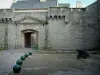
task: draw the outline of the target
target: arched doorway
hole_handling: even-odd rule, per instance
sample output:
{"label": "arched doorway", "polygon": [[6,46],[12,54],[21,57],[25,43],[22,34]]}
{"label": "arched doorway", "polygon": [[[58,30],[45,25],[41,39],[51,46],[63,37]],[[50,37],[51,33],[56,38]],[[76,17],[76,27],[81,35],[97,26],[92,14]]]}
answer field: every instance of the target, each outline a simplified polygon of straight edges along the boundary
{"label": "arched doorway", "polygon": [[32,32],[26,32],[28,33],[24,33],[24,38],[25,44],[25,48],[30,48],[31,46],[31,36]]}
{"label": "arched doorway", "polygon": [[27,29],[22,31],[24,34],[24,46],[25,48],[29,48],[33,47],[38,46],[38,31],[31,29]]}

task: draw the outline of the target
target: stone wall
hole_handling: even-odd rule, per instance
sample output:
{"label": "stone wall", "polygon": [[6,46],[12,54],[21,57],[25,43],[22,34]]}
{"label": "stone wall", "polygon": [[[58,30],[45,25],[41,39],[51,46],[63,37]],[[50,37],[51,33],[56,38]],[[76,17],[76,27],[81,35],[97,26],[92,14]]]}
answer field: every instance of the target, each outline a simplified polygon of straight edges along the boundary
{"label": "stone wall", "polygon": [[72,8],[52,8],[54,7],[49,8],[48,14],[49,20],[48,29],[49,27],[48,34],[48,48],[53,49],[60,50],[58,49],[63,50],[67,50],[84,49],[92,50],[95,49],[99,49],[100,43],[99,45],[100,37],[100,27],[98,23],[98,17],[97,2],[96,2],[92,4],[87,7],[82,9]]}
{"label": "stone wall", "polygon": [[97,5],[98,11],[97,9],[98,13],[96,14],[98,14],[98,18],[99,24],[100,26],[100,0],[97,0]]}
{"label": "stone wall", "polygon": [[88,49],[93,49],[91,50],[95,49],[99,49],[100,47],[100,41],[99,43],[100,39],[100,26],[98,22],[98,15],[97,2],[96,2],[92,4],[88,6],[87,5],[85,12],[83,16],[84,16],[84,22],[83,29],[84,27],[83,40],[83,44],[84,42],[83,48]]}
{"label": "stone wall", "polygon": [[[6,27],[8,29],[7,40],[9,47],[9,48],[17,47],[21,44],[24,48],[24,35],[21,31],[28,29],[32,29],[38,31],[38,43],[39,49],[44,49],[44,47],[47,47],[48,49],[59,50],[68,50],[85,49],[91,50],[94,49],[99,49],[100,43],[100,25],[99,27],[100,21],[100,16],[99,12],[100,7],[99,3],[96,2],[90,5],[85,8],[74,8],[56,7],[51,7],[45,10],[25,10],[25,9],[23,10],[19,9],[21,10],[15,9],[16,10],[10,9],[1,9],[0,12],[0,40],[0,44],[4,44],[5,42],[4,38],[5,36],[5,31]],[[48,24],[46,26],[45,23],[47,20],[48,22]],[[97,1],[100,2],[99,0]]]}
{"label": "stone wall", "polygon": [[8,49],[11,49],[16,48],[16,43],[17,41],[16,40],[18,39],[16,38],[18,34],[17,33],[17,28],[15,27],[18,27],[14,24],[10,23],[8,25]]}
{"label": "stone wall", "polygon": [[[83,25],[83,13],[85,12],[84,9],[79,9],[63,8],[56,8],[54,9],[63,10],[57,13],[59,14],[55,13],[53,14],[49,14],[49,21],[48,30],[49,28],[48,35],[49,33],[48,38],[49,45],[47,46],[51,49],[62,50],[70,50],[81,49],[82,47],[82,30],[81,26]],[[56,12],[56,11],[57,10],[53,11]],[[56,15],[57,17],[54,16]],[[51,9],[52,11],[52,8]]]}
{"label": "stone wall", "polygon": [[7,24],[5,23],[0,23],[0,45],[4,45],[6,43],[4,42],[6,37],[5,32],[5,28],[6,30]]}
{"label": "stone wall", "polygon": [[[13,16],[12,14],[13,14],[12,10],[13,11],[12,9],[0,9],[0,45],[3,45],[5,47],[9,47],[7,45],[9,41],[8,42],[9,38],[8,39],[9,35],[9,29],[10,27],[9,26],[13,24],[11,24]],[[10,36],[11,38],[11,35]],[[11,41],[10,40],[10,42],[11,42]]]}

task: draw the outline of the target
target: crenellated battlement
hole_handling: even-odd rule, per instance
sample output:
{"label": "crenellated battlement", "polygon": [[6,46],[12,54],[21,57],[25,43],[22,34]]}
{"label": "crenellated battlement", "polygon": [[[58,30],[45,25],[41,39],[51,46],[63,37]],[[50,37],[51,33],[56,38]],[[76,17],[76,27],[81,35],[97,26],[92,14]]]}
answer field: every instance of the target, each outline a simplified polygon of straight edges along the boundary
{"label": "crenellated battlement", "polygon": [[82,15],[84,14],[85,10],[85,8],[73,8],[59,7],[49,7],[47,11],[47,9],[43,10],[44,9],[39,10],[39,11],[35,9],[33,10],[23,10],[19,9],[21,10],[13,9],[1,9],[0,12],[0,22],[7,23],[19,20],[22,18],[26,17],[27,16],[33,16],[34,17],[45,21],[47,16],[48,16],[48,19],[64,19],[64,20],[67,24],[68,22],[79,23],[80,21],[78,20],[82,19]]}
{"label": "crenellated battlement", "polygon": [[13,9],[0,9],[0,18],[12,18],[13,16]]}
{"label": "crenellated battlement", "polygon": [[54,18],[58,17],[56,18],[66,17],[68,15],[66,14],[75,13],[80,13],[85,11],[85,8],[72,8],[60,7],[52,7],[48,8],[48,17],[50,18]]}
{"label": "crenellated battlement", "polygon": [[82,18],[85,12],[85,8],[73,8],[59,7],[52,7],[48,8],[48,18],[51,19],[63,19],[65,23],[69,23],[68,22],[75,24],[79,24],[82,23]]}
{"label": "crenellated battlement", "polygon": [[19,20],[25,17],[29,16],[40,19],[44,21],[46,21],[47,10],[42,9],[38,11],[39,10],[33,9],[35,10],[24,9],[26,10],[22,9],[18,10],[19,9],[1,9],[0,12],[0,23],[7,23]]}
{"label": "crenellated battlement", "polygon": [[0,18],[0,23],[9,23],[13,21],[12,18]]}
{"label": "crenellated battlement", "polygon": [[0,22],[5,23],[7,23],[12,22],[13,14],[13,9],[0,9]]}

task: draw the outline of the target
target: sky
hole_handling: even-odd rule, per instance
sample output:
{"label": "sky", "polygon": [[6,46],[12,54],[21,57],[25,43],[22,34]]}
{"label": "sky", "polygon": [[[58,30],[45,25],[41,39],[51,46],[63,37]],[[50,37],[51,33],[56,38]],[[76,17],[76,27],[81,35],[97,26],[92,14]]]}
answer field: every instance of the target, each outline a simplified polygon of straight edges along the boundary
{"label": "sky", "polygon": [[69,3],[70,3],[71,7],[75,7],[76,5],[76,1],[81,1],[84,7],[85,7],[91,4],[97,0],[58,0],[58,3],[66,3],[64,2]]}
{"label": "sky", "polygon": [[[75,7],[76,5],[76,1],[81,1],[84,7],[89,6],[87,5],[91,4],[97,0],[58,0],[58,3],[70,3],[71,7]],[[0,9],[5,8],[10,8],[13,2],[13,0],[0,0]]]}

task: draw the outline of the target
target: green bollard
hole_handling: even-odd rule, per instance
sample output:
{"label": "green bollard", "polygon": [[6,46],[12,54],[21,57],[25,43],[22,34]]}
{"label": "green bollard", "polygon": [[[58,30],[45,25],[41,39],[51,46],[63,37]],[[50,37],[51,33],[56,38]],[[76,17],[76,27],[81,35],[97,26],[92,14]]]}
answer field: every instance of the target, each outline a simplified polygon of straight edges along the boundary
{"label": "green bollard", "polygon": [[29,55],[32,55],[32,52],[29,52]]}
{"label": "green bollard", "polygon": [[26,52],[25,57],[28,57],[28,54]]}
{"label": "green bollard", "polygon": [[16,64],[16,65],[13,66],[13,72],[15,73],[19,73],[21,70],[21,66]]}
{"label": "green bollard", "polygon": [[16,64],[21,65],[22,65],[23,61],[22,63],[22,60],[18,60],[17,59]]}
{"label": "green bollard", "polygon": [[21,56],[20,58],[21,60],[25,60],[25,56]]}

